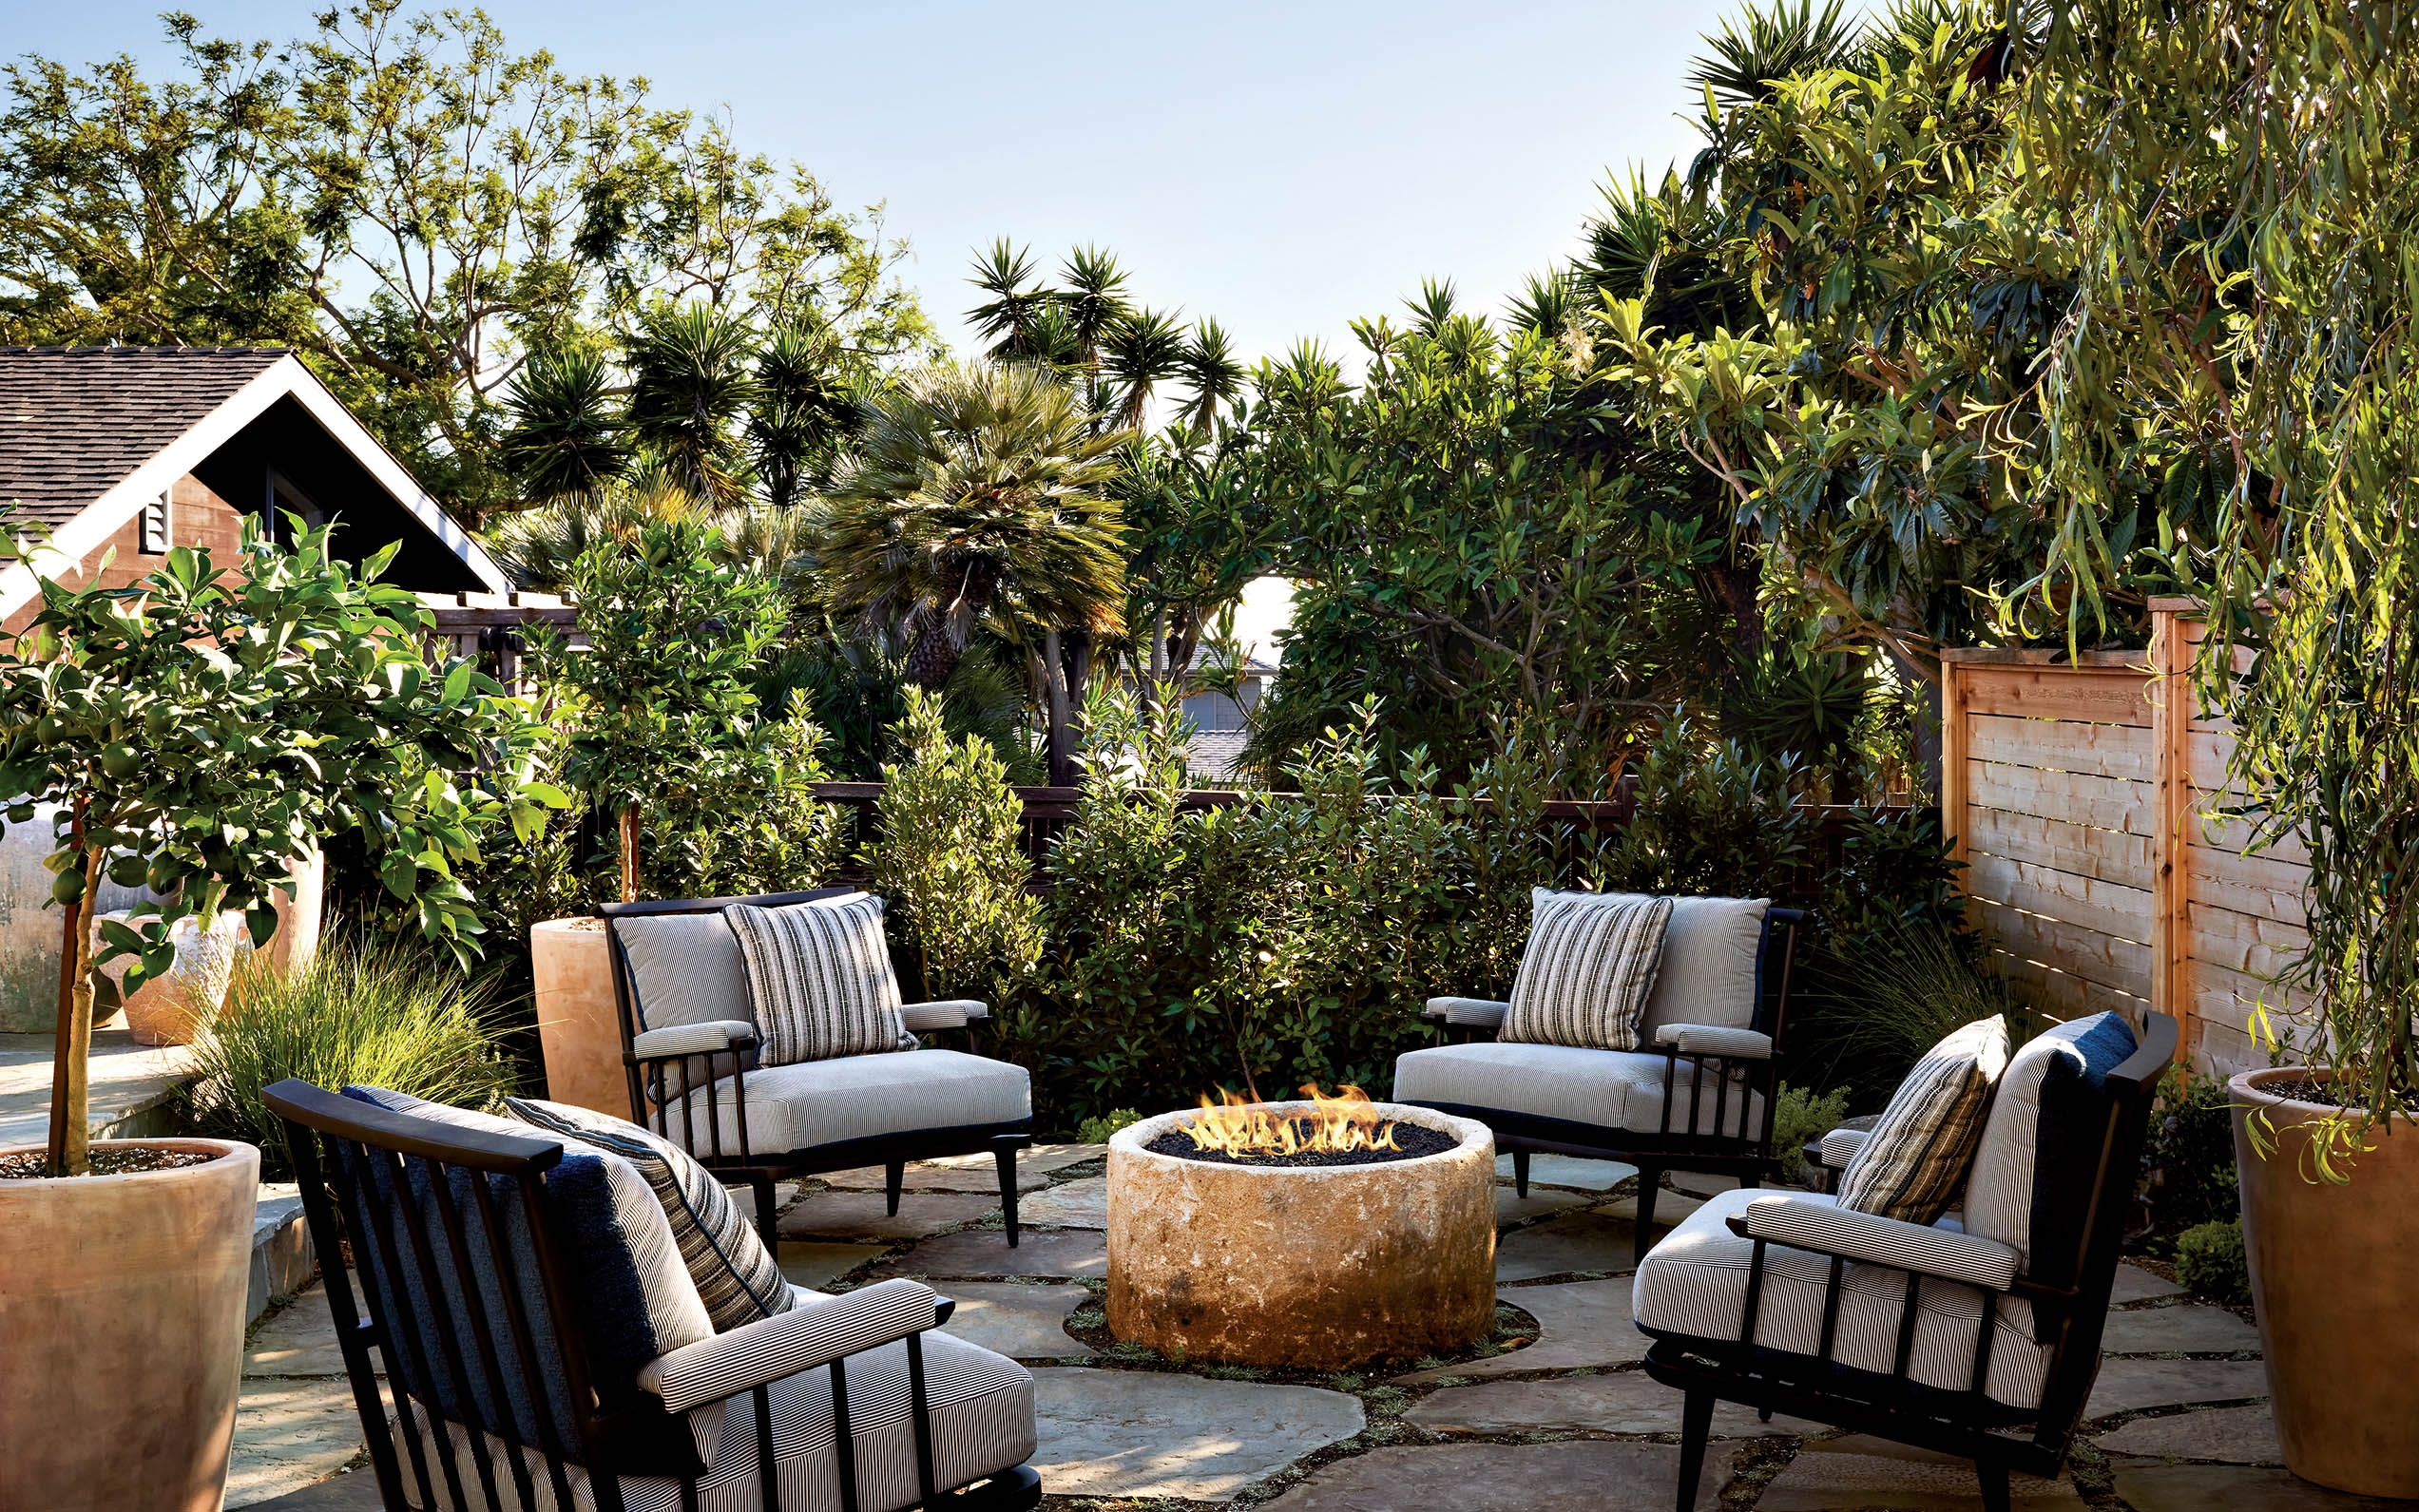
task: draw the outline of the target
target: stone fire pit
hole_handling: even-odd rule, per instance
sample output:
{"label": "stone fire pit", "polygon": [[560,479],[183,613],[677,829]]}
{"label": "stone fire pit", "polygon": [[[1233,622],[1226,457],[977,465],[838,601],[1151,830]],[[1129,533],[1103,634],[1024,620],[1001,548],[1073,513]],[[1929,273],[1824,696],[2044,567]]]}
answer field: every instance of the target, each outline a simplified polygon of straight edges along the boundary
{"label": "stone fire pit", "polygon": [[[1116,1337],[1196,1361],[1334,1370],[1460,1349],[1488,1331],[1494,1313],[1494,1148],[1490,1131],[1474,1121],[1401,1104],[1372,1104],[1371,1115],[1439,1132],[1456,1142],[1440,1153],[1373,1163],[1298,1166],[1213,1162],[1153,1151],[1150,1142],[1200,1117],[1191,1111],[1168,1114],[1127,1127],[1111,1140],[1107,1165],[1108,1324]],[[1311,1112],[1308,1101],[1265,1104],[1273,1116]]]}

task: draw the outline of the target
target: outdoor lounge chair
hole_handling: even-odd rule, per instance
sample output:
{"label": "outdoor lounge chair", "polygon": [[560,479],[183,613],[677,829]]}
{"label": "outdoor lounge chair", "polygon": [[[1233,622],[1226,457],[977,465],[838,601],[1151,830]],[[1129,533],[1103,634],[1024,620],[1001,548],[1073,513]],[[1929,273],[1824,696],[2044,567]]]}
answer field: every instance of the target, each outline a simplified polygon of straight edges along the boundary
{"label": "outdoor lounge chair", "polygon": [[[1633,1284],[1634,1319],[1654,1340],[1644,1361],[1649,1375],[1685,1393],[1678,1507],[1695,1505],[1715,1402],[1732,1401],[1974,1460],[1987,1512],[2009,1508],[2011,1470],[2053,1478],[2062,1468],[2099,1369],[2100,1345],[2155,1087],[2177,1045],[2176,1022],[2154,1012],[2139,1039],[2120,1015],[2102,1014],[2059,1026],[2017,1052],[2000,1077],[1964,1189],[1962,1215],[1927,1226],[1842,1208],[1832,1195],[1725,1192],[1690,1215],[1645,1258]],[[1863,1140],[1854,1132],[1836,1140],[1826,1161]]]}
{"label": "outdoor lounge chair", "polygon": [[1806,913],[1752,900],[1678,899],[1661,967],[1641,1024],[1641,1049],[1622,1051],[1494,1042],[1510,1004],[1449,996],[1429,1001],[1425,1015],[1463,1042],[1405,1053],[1396,1063],[1393,1100],[1477,1120],[1492,1129],[1499,1148],[1512,1154],[1517,1191],[1526,1196],[1532,1155],[1540,1152],[1622,1161],[1638,1167],[1636,1254],[1642,1258],[1652,1242],[1654,1207],[1661,1175],[1670,1169],[1731,1176],[1754,1189],[1769,1168],[1769,1143],[1796,937]]}
{"label": "outdoor lounge chair", "polygon": [[878,1165],[886,1168],[888,1211],[897,1214],[907,1161],[989,1152],[994,1156],[1008,1248],[1019,1242],[1015,1153],[1031,1142],[1030,1078],[1023,1067],[970,1053],[988,1005],[962,1000],[905,1005],[900,1015],[911,1035],[959,1034],[969,1049],[931,1048],[765,1066],[758,1064],[759,1028],[752,1010],[738,941],[720,914],[735,903],[771,908],[849,895],[851,889],[826,889],[748,897],[630,902],[603,907],[633,1120],[674,1141],[719,1176],[751,1184],[767,1243],[773,1241],[774,1182],[791,1177]]}
{"label": "outdoor lounge chair", "polygon": [[890,1512],[908,1507],[1019,1512],[1038,1506],[1032,1376],[1013,1361],[933,1330],[952,1309],[922,1283],[897,1278],[835,1296],[793,1288],[778,1311],[717,1330],[664,1210],[637,1168],[593,1150],[506,1132],[509,1121],[358,1088],[340,1096],[291,1079],[265,1090],[265,1102],[284,1120],[309,1225],[321,1256],[351,1254],[359,1277],[331,1262],[325,1289],[384,1508],[428,1512]]}

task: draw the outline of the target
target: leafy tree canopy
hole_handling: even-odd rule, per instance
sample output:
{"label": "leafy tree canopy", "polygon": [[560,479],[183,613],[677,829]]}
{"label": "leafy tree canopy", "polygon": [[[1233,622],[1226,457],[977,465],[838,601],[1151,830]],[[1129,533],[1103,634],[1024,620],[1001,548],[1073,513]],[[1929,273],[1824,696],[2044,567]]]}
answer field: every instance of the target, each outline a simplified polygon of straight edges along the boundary
{"label": "leafy tree canopy", "polygon": [[515,493],[493,450],[503,424],[499,403],[534,349],[587,340],[657,302],[758,313],[770,327],[811,329],[842,361],[873,360],[931,344],[931,326],[893,273],[905,245],[886,237],[879,209],[844,211],[805,168],[744,151],[725,120],[654,104],[645,80],[569,76],[546,51],[517,52],[480,11],[405,12],[401,0],[365,0],[320,15],[311,33],[287,43],[215,39],[182,12],[164,18],[180,64],[166,77],[147,77],[126,56],[84,67],[32,56],[0,69],[0,341],[51,343],[239,343],[292,345],[447,502],[473,515]]}

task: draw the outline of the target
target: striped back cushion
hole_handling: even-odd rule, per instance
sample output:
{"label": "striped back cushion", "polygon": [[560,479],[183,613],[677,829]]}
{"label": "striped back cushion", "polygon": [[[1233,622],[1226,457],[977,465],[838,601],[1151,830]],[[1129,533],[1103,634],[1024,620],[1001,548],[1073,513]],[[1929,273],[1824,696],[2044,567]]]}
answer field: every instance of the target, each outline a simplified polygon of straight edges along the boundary
{"label": "striped back cushion", "polygon": [[725,911],[739,946],[754,1018],[762,1038],[761,1058],[770,1066],[915,1048],[900,1016],[901,998],[883,933],[883,901],[863,891],[771,909],[735,903]]}
{"label": "striped back cushion", "polygon": [[1903,1081],[1875,1128],[1842,1174],[1836,1200],[1841,1207],[1920,1224],[1930,1225],[1952,1206],[1967,1178],[1995,1085],[2008,1060],[2005,1017],[1995,1016],[1959,1027],[1925,1054]]}
{"label": "striped back cushion", "polygon": [[1548,1043],[1582,1048],[1634,1051],[1640,1043],[1640,1019],[1658,972],[1674,901],[1665,897],[1635,897],[1621,901],[1539,889],[1533,892],[1533,927],[1498,1039],[1507,1042]]}
{"label": "striped back cushion", "polygon": [[2070,1286],[2079,1278],[2079,1246],[2111,1111],[2104,1089],[2105,1076],[2133,1053],[2138,1041],[2121,1015],[2104,1012],[2060,1025],[2032,1040],[2011,1058],[2002,1077],[1976,1153],[1964,1208],[1966,1232],[2004,1242],[2018,1252],[2022,1270],[2048,1285]]}
{"label": "striped back cushion", "polygon": [[682,1258],[717,1333],[790,1310],[795,1298],[777,1263],[727,1189],[686,1152],[636,1124],[585,1108],[541,1101],[507,1098],[507,1108],[515,1118],[571,1142],[623,1158],[645,1177],[664,1214]]}

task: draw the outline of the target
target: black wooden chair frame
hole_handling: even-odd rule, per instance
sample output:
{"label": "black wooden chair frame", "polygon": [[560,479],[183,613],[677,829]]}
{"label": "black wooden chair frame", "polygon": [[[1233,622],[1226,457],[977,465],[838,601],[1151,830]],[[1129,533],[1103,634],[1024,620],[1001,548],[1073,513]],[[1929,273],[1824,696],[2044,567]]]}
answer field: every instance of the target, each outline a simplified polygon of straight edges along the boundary
{"label": "black wooden chair frame", "polygon": [[[1677,1506],[1683,1512],[1695,1504],[1715,1405],[1719,1400],[1827,1424],[1974,1461],[1986,1512],[2008,1512],[2011,1471],[2052,1479],[2063,1469],[2099,1369],[2100,1343],[2133,1195],[2134,1177],[2157,1084],[2173,1060],[2179,1031],[2172,1018],[2153,1012],[2134,1053],[2106,1076],[2107,1116],[2077,1249],[2056,1269],[2078,1278],[2072,1286],[2047,1285],[2020,1273],[2002,1289],[1868,1258],[1832,1254],[1817,1354],[1808,1357],[1754,1344],[1768,1239],[1755,1237],[1738,1339],[1733,1342],[1662,1336],[1650,1346],[1644,1363],[1652,1378],[1683,1391],[1682,1453]],[[1902,1273],[1907,1278],[1892,1372],[1887,1375],[1837,1366],[1832,1360],[1845,1269],[1851,1264]],[[1982,1301],[1969,1388],[1954,1392],[1911,1380],[1908,1371],[1925,1280],[1970,1287]],[[2038,1408],[2011,1409],[1986,1396],[1991,1349],[2003,1297],[2030,1303],[2036,1342],[2054,1346]],[[1727,1226],[1751,1238],[1743,1215],[1734,1214]],[[2029,1438],[2007,1431],[2031,1425]]]}
{"label": "black wooden chair frame", "polygon": [[[599,1512],[625,1512],[616,1451],[626,1441],[682,1445],[691,1463],[682,1481],[682,1506],[694,1510],[705,1466],[677,1418],[657,1403],[607,1409],[597,1402],[560,1241],[548,1223],[541,1190],[545,1174],[565,1157],[561,1142],[462,1129],[368,1104],[290,1079],[264,1090],[264,1101],[284,1121],[312,1239],[325,1265],[325,1292],[384,1508],[536,1507],[528,1451],[538,1452],[555,1506],[574,1506],[569,1467],[584,1467]],[[1040,1503],[1039,1475],[1024,1464],[954,1488],[936,1485],[921,1332],[905,1334],[921,1507],[959,1512],[1027,1512]],[[515,1410],[498,1410],[489,1430],[509,1448],[497,1455],[476,1423],[458,1438],[404,1383],[445,1380],[458,1403],[474,1402],[473,1371],[497,1405],[512,1400],[517,1383],[538,1426],[538,1444],[525,1443]],[[357,1299],[344,1266],[333,1263],[349,1243],[391,1278],[417,1273],[432,1328],[399,1328],[382,1314],[375,1287]],[[844,1357],[828,1361],[842,1512],[858,1512]],[[768,1384],[743,1388],[755,1407],[762,1507],[782,1512]],[[528,1237],[547,1330],[536,1330],[503,1215],[516,1204]],[[424,1192],[438,1219],[433,1233],[422,1201],[381,1202],[365,1196],[355,1173],[382,1171],[392,1192]],[[562,1423],[543,1377],[542,1340],[551,1340],[566,1402],[586,1407]],[[472,1248],[481,1242],[506,1315],[490,1317]],[[953,1304],[937,1298],[932,1327],[947,1321]],[[468,1222],[459,1191],[469,1192],[477,1222]],[[507,1177],[512,1196],[498,1197],[491,1182]],[[464,1336],[476,1341],[475,1359],[461,1349]],[[383,1388],[373,1349],[386,1358]]]}
{"label": "black wooden chair frame", "polygon": [[[1773,906],[1766,912],[1757,950],[1756,1030],[1770,1037],[1771,1054],[1760,1058],[1682,1050],[1672,1046],[1643,1046],[1636,1053],[1661,1056],[1665,1064],[1659,1128],[1648,1133],[1448,1101],[1405,1100],[1416,1105],[1483,1122],[1493,1132],[1498,1149],[1512,1154],[1517,1195],[1527,1196],[1531,1157],[1540,1153],[1622,1161],[1638,1168],[1635,1257],[1642,1259],[1653,1242],[1653,1215],[1661,1176],[1674,1170],[1737,1177],[1743,1187],[1757,1188],[1770,1169],[1772,1125],[1782,1066],[1782,1036],[1790,1001],[1798,936],[1810,917],[1805,910]],[[1689,1125],[1702,1124],[1708,1079],[1714,1085],[1712,1134],[1672,1130],[1674,1092],[1680,1083],[1683,1064],[1691,1095]],[[1761,1116],[1753,1129],[1723,1136],[1734,1084],[1745,1112],[1761,1097]],[[1479,1035],[1469,1026],[1452,1026],[1465,1043]]]}
{"label": "black wooden chair frame", "polygon": [[[994,1156],[1008,1248],[1019,1245],[1016,1152],[1032,1144],[1032,1119],[903,1132],[778,1152],[754,1151],[745,1118],[746,1053],[757,1047],[752,1038],[711,1049],[662,1055],[636,1054],[637,1010],[628,959],[617,928],[620,919],[718,912],[736,903],[770,908],[844,895],[854,889],[832,888],[751,896],[628,902],[602,906],[596,913],[605,926],[632,1121],[677,1144],[720,1177],[747,1182],[755,1197],[760,1233],[768,1244],[776,1244],[775,1184],[780,1180],[879,1164],[885,1168],[888,1213],[896,1215],[902,1196],[905,1166],[910,1161],[989,1152]],[[725,1150],[720,1128],[720,1079],[713,1074],[716,1060],[727,1060],[739,1149]],[[697,1086],[704,1086],[707,1140],[701,1149],[696,1137]],[[683,1093],[662,1094],[665,1071],[678,1065]],[[667,1106],[671,1096],[680,1096],[682,1127],[673,1130]],[[970,1022],[961,1032],[971,1054],[979,1045],[979,1029]]]}

